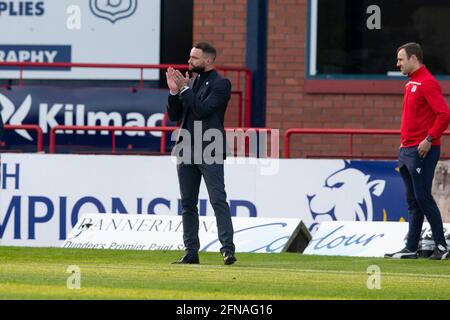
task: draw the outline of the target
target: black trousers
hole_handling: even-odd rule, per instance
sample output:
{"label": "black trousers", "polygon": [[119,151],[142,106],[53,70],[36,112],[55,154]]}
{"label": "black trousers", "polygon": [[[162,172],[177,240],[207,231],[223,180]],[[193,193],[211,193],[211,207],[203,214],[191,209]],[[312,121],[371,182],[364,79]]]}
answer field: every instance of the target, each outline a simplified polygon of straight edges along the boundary
{"label": "black trousers", "polygon": [[214,210],[217,224],[219,241],[221,242],[221,253],[228,252],[235,253],[235,246],[233,242],[233,234],[234,234],[231,217],[230,209],[226,199],[227,196],[225,191],[224,176],[224,164],[186,164],[182,163],[177,165],[177,170],[180,187],[182,209],[183,231],[183,237],[186,253],[195,253],[199,251],[200,247],[200,243],[198,235],[199,229],[198,198],[201,180],[203,176],[208,191],[210,202]]}
{"label": "black trousers", "polygon": [[444,235],[442,219],[439,209],[431,193],[435,169],[440,156],[440,146],[433,146],[430,150],[425,158],[420,158],[416,147],[401,148],[399,151],[399,159],[400,173],[405,185],[409,219],[409,229],[406,247],[412,251],[417,251],[425,215],[430,225],[436,246],[441,245],[447,247]]}

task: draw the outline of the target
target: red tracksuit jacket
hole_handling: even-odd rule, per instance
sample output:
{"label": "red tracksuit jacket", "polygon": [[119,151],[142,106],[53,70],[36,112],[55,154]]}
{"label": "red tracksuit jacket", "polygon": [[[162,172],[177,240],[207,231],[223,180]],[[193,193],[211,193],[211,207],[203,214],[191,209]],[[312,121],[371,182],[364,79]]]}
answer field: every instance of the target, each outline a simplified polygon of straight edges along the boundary
{"label": "red tracksuit jacket", "polygon": [[410,80],[405,86],[402,115],[401,132],[401,142],[403,147],[408,147],[417,146],[429,134],[433,139],[432,145],[440,145],[440,138],[442,134],[447,128],[450,122],[450,111],[443,97],[441,88],[437,81],[423,64],[423,66],[410,75]]}

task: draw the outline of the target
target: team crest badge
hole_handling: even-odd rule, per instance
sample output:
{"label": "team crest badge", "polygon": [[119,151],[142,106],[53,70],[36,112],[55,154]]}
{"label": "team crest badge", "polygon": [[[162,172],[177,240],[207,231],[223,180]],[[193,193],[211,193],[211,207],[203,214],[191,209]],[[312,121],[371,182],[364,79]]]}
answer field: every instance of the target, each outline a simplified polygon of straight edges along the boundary
{"label": "team crest badge", "polygon": [[93,14],[98,17],[104,19],[109,20],[112,24],[119,20],[127,18],[131,16],[136,12],[137,6],[137,0],[90,0],[90,8]]}

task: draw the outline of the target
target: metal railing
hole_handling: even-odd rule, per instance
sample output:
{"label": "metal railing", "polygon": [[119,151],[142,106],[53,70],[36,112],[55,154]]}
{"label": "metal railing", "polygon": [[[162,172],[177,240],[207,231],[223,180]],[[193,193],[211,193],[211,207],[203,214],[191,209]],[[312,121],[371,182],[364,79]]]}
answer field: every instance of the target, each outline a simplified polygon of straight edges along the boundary
{"label": "metal railing", "polygon": [[[49,153],[53,154],[56,150],[56,130],[75,130],[98,131],[108,131],[112,132],[111,136],[112,142],[112,154],[116,153],[116,135],[113,133],[116,131],[136,131],[155,132],[153,131],[162,132],[172,132],[178,129],[180,127],[138,127],[116,126],[80,126],[74,125],[70,126],[66,125],[58,125],[50,129],[49,140]],[[165,138],[163,146],[163,139],[161,139],[160,153],[165,153]],[[166,137],[163,133],[162,136]]]}
{"label": "metal railing", "polygon": [[[284,158],[290,158],[291,156],[290,150],[291,146],[290,139],[292,135],[306,134],[323,135],[349,135],[348,146],[348,156],[353,158],[353,139],[354,135],[400,135],[401,131],[398,129],[337,129],[315,128],[292,128],[285,131],[284,138],[284,148],[283,152]],[[450,135],[450,131],[446,131],[442,134],[446,136]]]}
{"label": "metal railing", "polygon": [[[70,125],[59,125],[52,127],[49,133],[49,153],[53,155],[56,151],[56,135],[58,130],[62,134],[71,134],[64,131],[67,130],[73,132],[77,130],[88,131],[107,131],[111,132],[111,150],[114,155],[116,152],[116,136],[115,131],[134,131],[157,132],[161,132],[160,147],[159,153],[163,155],[167,153],[166,146],[166,138],[165,133],[174,131],[181,128],[173,126],[145,127],[114,126],[92,126]],[[245,135],[246,133],[253,132],[258,133],[263,132],[267,134],[272,134],[273,129],[269,128],[258,128],[236,127],[227,127],[224,131],[229,132],[243,133],[245,146],[244,145],[245,155],[249,155],[251,152],[249,146],[251,142],[249,141],[250,137]],[[163,120],[164,125],[167,120],[166,115]],[[277,148],[278,150],[278,143]]]}
{"label": "metal railing", "polygon": [[36,131],[37,135],[36,142],[37,152],[42,152],[43,150],[43,132],[41,128],[37,125],[30,125],[32,124],[24,125],[14,125],[6,124],[8,125],[4,125],[4,130],[31,130]]}
{"label": "metal railing", "polygon": [[[67,63],[63,62],[47,63],[23,62],[0,62],[0,67],[15,67],[19,68],[19,86],[23,86],[25,81],[24,76],[24,71],[28,68],[95,68],[118,69],[135,69],[139,70],[139,88],[144,88],[144,69],[156,69],[163,70],[172,67],[182,70],[188,70],[189,66],[186,64],[121,64],[99,63]],[[252,74],[249,68],[226,66],[217,66],[216,69],[222,71],[224,76],[227,77],[232,72],[236,73],[236,82],[233,87],[237,89],[231,92],[232,95],[236,95],[239,99],[238,106],[238,126],[250,127],[251,123],[251,96]],[[245,81],[243,89],[242,88],[242,82]],[[242,110],[244,106],[246,110]]]}

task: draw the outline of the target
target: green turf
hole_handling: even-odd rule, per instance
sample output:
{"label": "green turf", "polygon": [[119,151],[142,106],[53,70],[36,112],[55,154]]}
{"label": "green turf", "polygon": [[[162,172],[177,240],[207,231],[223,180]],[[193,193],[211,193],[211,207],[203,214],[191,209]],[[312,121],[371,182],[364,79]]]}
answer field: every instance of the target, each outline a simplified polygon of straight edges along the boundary
{"label": "green turf", "polygon": [[[237,254],[238,262],[231,266],[224,266],[219,253],[200,253],[201,265],[172,265],[171,262],[178,259],[182,253],[174,251],[122,251],[34,248],[0,247],[0,299],[200,299],[204,300],[215,299],[396,299],[450,299],[450,260],[442,261],[430,261],[426,259],[410,260],[394,260],[367,258],[311,256],[290,253],[276,254]],[[78,265],[81,271],[81,288],[77,290],[68,290],[66,282],[69,275],[66,271],[69,265]],[[381,289],[368,290],[367,285],[367,268],[371,265],[377,265],[381,270]]]}

